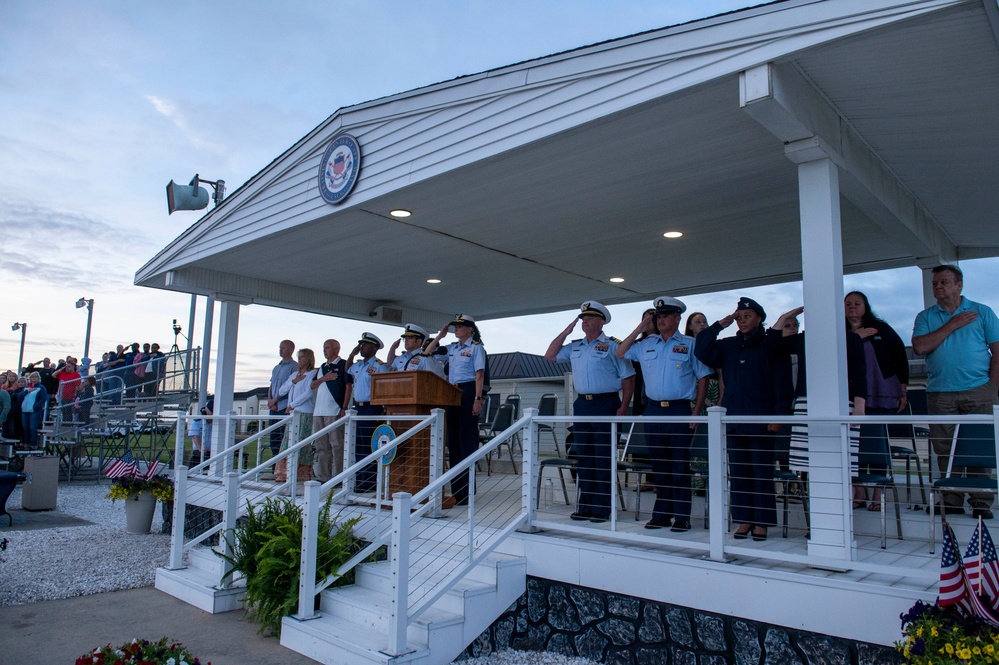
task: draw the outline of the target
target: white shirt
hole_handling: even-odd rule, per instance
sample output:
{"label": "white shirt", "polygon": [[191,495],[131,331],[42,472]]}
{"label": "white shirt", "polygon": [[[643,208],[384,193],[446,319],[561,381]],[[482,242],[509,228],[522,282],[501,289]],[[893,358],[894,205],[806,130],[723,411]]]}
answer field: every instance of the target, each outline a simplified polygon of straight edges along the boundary
{"label": "white shirt", "polygon": [[[326,383],[320,384],[316,391],[316,396],[313,414],[316,416],[331,417],[337,417],[340,413],[341,409],[334,399]],[[335,363],[339,361],[339,356],[330,362]],[[317,369],[316,378],[320,378],[319,374]]]}
{"label": "white shirt", "polygon": [[315,379],[316,370],[314,369],[307,372],[302,380],[297,383],[293,383],[293,379],[297,376],[297,372],[291,375],[282,386],[279,391],[280,396],[288,395],[288,405],[296,412],[312,414],[315,406],[317,391],[310,388],[311,381]]}

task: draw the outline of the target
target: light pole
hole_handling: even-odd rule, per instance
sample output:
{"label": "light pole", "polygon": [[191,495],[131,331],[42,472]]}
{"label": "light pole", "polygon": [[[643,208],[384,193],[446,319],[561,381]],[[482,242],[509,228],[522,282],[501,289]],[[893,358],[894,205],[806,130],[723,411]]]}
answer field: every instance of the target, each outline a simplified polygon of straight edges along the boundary
{"label": "light pole", "polygon": [[91,333],[94,299],[86,299],[82,297],[76,301],[75,305],[77,309],[87,306],[88,312],[87,326],[86,330],[85,345],[83,356],[85,358],[89,358],[89,349]]}
{"label": "light pole", "polygon": [[23,368],[23,362],[25,339],[27,327],[27,323],[16,323],[11,326],[11,330],[14,331],[21,330],[20,352],[19,354],[17,374],[20,375]]}

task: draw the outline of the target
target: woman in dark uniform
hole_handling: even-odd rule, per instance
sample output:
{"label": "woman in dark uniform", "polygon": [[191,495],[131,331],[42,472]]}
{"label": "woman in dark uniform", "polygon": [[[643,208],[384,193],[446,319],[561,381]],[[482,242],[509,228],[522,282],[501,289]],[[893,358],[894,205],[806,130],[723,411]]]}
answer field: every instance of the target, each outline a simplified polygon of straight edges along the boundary
{"label": "woman in dark uniform", "polygon": [[[752,299],[744,297],[739,300],[736,311],[716,322],[698,334],[695,349],[695,356],[709,367],[720,370],[725,383],[722,404],[730,415],[773,415],[775,411],[773,371],[774,353],[763,326],[766,314],[762,307]],[[773,477],[775,460],[773,434],[777,426],[753,423],[728,424],[727,437],[730,471],[730,502],[732,518],[738,525],[734,537],[741,540],[752,536],[755,541],[767,540],[767,527],[776,525],[776,503]],[[735,336],[717,340],[718,334],[734,321],[739,328]]]}

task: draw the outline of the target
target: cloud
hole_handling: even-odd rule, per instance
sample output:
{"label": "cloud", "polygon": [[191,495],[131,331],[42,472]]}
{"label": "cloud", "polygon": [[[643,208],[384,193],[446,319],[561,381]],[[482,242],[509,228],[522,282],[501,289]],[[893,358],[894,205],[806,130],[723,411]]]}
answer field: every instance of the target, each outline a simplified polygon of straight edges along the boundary
{"label": "cloud", "polygon": [[[82,212],[58,210],[22,200],[0,198],[0,233],[4,239],[5,257],[0,266],[0,279],[7,283],[45,284],[63,288],[74,287],[86,288],[98,281],[104,284],[119,282],[124,286],[131,285],[134,267],[152,244],[148,236],[136,231],[124,229]],[[137,256],[131,256],[130,248],[140,248]]]}
{"label": "cloud", "polygon": [[194,147],[224,157],[230,153],[223,146],[207,139],[188,121],[188,114],[181,108],[169,101],[146,93],[145,98],[153,107],[155,111],[168,119]]}

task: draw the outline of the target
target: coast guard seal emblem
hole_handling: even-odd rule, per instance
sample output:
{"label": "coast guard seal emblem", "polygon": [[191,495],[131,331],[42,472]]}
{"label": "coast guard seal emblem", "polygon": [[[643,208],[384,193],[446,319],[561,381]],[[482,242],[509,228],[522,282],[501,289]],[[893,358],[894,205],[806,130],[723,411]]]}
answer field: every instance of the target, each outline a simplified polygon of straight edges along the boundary
{"label": "coast guard seal emblem", "polygon": [[348,196],[356,183],[361,164],[361,157],[359,145],[356,139],[348,134],[343,133],[336,136],[327,148],[320,163],[319,174],[319,188],[322,198],[327,202],[335,205],[343,202]]}

